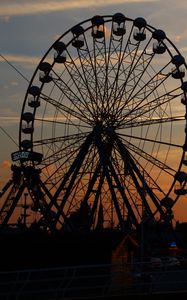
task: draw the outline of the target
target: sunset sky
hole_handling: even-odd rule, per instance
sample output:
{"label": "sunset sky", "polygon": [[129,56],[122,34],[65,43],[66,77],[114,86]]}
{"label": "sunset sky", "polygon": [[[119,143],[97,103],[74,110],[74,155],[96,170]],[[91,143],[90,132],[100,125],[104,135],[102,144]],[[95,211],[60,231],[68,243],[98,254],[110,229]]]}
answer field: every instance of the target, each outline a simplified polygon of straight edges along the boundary
{"label": "sunset sky", "polygon": [[[0,190],[10,176],[11,152],[16,151],[18,142],[19,122],[22,105],[27,87],[32,76],[40,60],[51,45],[64,32],[78,23],[95,15],[112,15],[119,12],[130,18],[143,17],[147,20],[147,23],[159,29],[164,30],[167,36],[176,46],[183,56],[187,58],[187,0],[181,0],[95,0],[32,0],[28,1],[22,0],[0,0],[0,35],[1,39],[0,46],[0,142]],[[185,197],[183,197],[176,206],[176,219],[187,221],[187,211],[184,210],[185,204]]]}

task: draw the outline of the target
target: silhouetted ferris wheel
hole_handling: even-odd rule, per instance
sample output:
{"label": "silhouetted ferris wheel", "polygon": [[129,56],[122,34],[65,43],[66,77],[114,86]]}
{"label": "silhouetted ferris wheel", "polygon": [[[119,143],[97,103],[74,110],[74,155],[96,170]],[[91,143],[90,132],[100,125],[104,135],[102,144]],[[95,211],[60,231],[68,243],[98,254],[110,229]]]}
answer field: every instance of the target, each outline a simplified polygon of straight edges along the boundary
{"label": "silhouetted ferris wheel", "polygon": [[169,40],[163,31],[147,24],[146,20],[140,17],[133,20],[119,13],[112,15],[98,16],[88,19],[71,28],[59,37],[42,58],[31,80],[27,90],[21,113],[19,136],[19,151],[12,153],[14,179],[7,184],[4,193],[12,183],[15,194],[12,201],[8,196],[0,213],[0,218],[3,225],[8,223],[19,203],[21,194],[27,187],[31,200],[30,210],[40,213],[39,221],[45,223],[49,227],[67,229],[82,229],[91,230],[106,228],[119,228],[123,230],[128,226],[136,228],[141,221],[155,220],[171,221],[173,217],[172,208],[180,196],[186,194],[186,170],[187,160],[185,156],[187,149],[186,129],[187,109],[187,83],[185,79],[186,63],[176,46]]}

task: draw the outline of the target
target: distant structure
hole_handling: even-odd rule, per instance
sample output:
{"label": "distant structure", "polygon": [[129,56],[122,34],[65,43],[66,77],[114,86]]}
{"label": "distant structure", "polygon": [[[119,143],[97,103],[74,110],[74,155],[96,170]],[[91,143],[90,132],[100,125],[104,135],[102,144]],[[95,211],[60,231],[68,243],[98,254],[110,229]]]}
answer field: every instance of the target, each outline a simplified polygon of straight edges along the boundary
{"label": "distant structure", "polygon": [[28,86],[20,115],[19,140],[19,147],[12,155],[12,177],[3,188],[1,194],[2,203],[0,211],[0,228],[5,229],[11,225],[24,228],[36,227],[48,231],[59,230],[71,232],[78,231],[92,231],[115,230],[126,232],[137,229],[143,224],[157,224],[172,225],[173,216],[173,207],[180,197],[187,194],[187,155],[186,121],[187,117],[187,82],[185,76],[187,66],[184,58],[163,31],[147,24],[146,19],[139,17],[133,20],[120,13],[102,16],[97,15],[74,26],[60,36],[47,51],[36,69]]}

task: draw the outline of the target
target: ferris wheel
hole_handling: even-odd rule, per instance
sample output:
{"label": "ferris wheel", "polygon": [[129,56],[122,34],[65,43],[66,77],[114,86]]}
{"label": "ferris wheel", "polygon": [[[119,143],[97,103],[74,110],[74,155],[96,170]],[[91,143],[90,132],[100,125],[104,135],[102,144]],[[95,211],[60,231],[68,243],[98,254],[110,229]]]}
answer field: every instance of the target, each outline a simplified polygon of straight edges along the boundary
{"label": "ferris wheel", "polygon": [[[173,207],[180,196],[186,194],[186,170],[187,160],[185,156],[187,149],[186,129],[187,109],[187,82],[185,78],[186,66],[185,60],[176,47],[168,38],[164,31],[147,24],[146,19],[139,17],[133,20],[120,13],[102,16],[97,15],[74,26],[59,37],[46,52],[35,71],[27,89],[21,112],[19,136],[19,151],[12,153],[13,171],[22,177],[23,189],[27,186],[31,197],[32,209],[41,213],[43,219],[54,227],[63,229],[70,228],[94,230],[101,228],[119,228],[123,230],[128,226],[136,228],[142,221],[156,220],[171,221],[173,217]],[[13,202],[9,201],[9,217],[1,209],[2,222],[7,223],[19,201],[20,193]]]}

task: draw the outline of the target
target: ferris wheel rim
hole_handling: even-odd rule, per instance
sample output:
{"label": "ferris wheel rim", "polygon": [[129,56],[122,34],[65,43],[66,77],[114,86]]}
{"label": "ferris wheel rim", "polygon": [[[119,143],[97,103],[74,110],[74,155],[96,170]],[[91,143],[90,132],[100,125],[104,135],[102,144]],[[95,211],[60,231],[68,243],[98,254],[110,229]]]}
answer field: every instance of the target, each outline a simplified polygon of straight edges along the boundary
{"label": "ferris wheel rim", "polygon": [[[22,129],[23,117],[28,98],[28,92],[31,87],[32,87],[33,83],[41,65],[45,60],[52,49],[53,49],[55,44],[63,39],[66,35],[70,33],[74,27],[72,27],[59,37],[52,45],[44,55],[38,65],[34,73],[29,85],[25,98],[22,109],[20,123],[20,151],[22,148],[21,144],[22,140],[22,132],[21,134]],[[90,128],[90,130],[96,127],[98,128],[99,126],[100,125],[98,121],[93,123],[85,116],[80,122],[82,122],[81,126],[83,126],[83,127],[88,125],[88,129]],[[180,52],[167,36],[165,36],[165,40],[172,46],[178,55],[181,55]],[[104,24],[108,22],[112,22],[112,19],[113,15],[105,15],[103,16],[98,16],[103,18],[104,22]],[[181,169],[186,149],[182,149],[182,153],[180,162],[178,166],[178,173]],[[171,186],[165,196],[169,196],[177,180],[175,176],[174,176],[172,185]],[[152,33],[154,33],[157,29],[147,24],[146,23],[145,29],[147,29]],[[165,45],[167,51],[172,60],[174,56],[171,52],[168,46],[163,41],[163,45]],[[83,21],[75,26],[79,26],[83,25],[92,20],[92,18],[90,18],[84,21]],[[83,31],[85,32],[93,27],[93,24],[88,26],[89,27]],[[135,21],[134,20],[126,17],[126,21],[131,22]],[[78,139],[81,138],[81,131],[80,131],[76,138]],[[74,39],[75,41],[75,36],[69,42],[68,47],[72,42]],[[76,115],[74,117],[80,118],[80,113],[79,115],[76,111]],[[41,88],[41,92],[45,84],[46,83],[42,83]],[[131,139],[137,139],[137,137],[131,135]],[[181,87],[183,83],[183,78],[180,78],[181,82]],[[133,150],[135,154],[137,151],[134,146]],[[145,136],[139,139],[146,141],[145,140]],[[160,121],[162,118],[162,112],[160,112],[161,118],[160,116]],[[72,125],[71,124],[70,119],[68,121],[70,125],[66,125],[68,126]],[[179,196],[178,194],[175,199],[176,202]],[[85,134],[86,137],[89,133],[89,130]],[[73,113],[73,111],[69,110],[70,111],[66,113]],[[185,61],[184,64],[185,68],[187,68]],[[53,68],[54,63],[55,65],[55,61],[52,65],[52,70]],[[181,120],[186,121],[185,117]],[[81,111],[81,109],[79,109],[79,114]],[[186,139],[185,137],[184,142],[185,144]],[[32,138],[31,137],[31,142],[33,142]],[[147,143],[149,139],[150,138],[147,138]],[[105,130],[104,126],[102,129]],[[125,116],[127,118],[128,114]],[[128,119],[126,123],[128,124]],[[156,120],[155,118],[155,122],[156,124]],[[138,165],[138,161],[137,159],[137,163]],[[164,169],[164,165],[163,163],[163,167]],[[160,143],[162,142],[157,141]],[[177,146],[177,143],[176,145],[173,146]],[[85,122],[88,121],[88,123]],[[106,18],[107,20],[104,19]],[[161,34],[163,33],[162,31]],[[53,100],[52,98],[51,101]],[[158,106],[159,108],[159,103]],[[135,107],[134,110],[135,112]],[[131,113],[132,115],[132,110]],[[56,122],[55,120],[54,123]],[[142,131],[143,133],[143,128]],[[129,144],[130,146],[130,141]],[[141,141],[139,144],[140,145]],[[156,164],[156,159],[155,162]]]}

